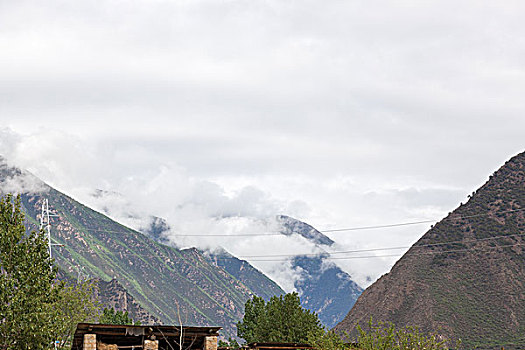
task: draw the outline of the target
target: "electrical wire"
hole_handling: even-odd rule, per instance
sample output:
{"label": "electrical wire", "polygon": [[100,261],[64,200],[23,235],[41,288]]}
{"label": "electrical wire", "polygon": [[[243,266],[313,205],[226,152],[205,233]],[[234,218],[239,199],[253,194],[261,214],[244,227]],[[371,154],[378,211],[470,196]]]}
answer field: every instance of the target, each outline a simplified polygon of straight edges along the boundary
{"label": "electrical wire", "polygon": [[266,257],[301,256],[314,256],[325,255],[344,254],[364,252],[380,251],[389,250],[396,250],[412,248],[420,248],[429,247],[452,244],[464,243],[468,243],[480,241],[484,241],[504,238],[521,236],[525,235],[525,233],[518,234],[514,234],[494,236],[482,238],[477,238],[465,240],[447,241],[441,242],[439,243],[423,244],[408,246],[377,248],[364,249],[343,251],[327,252],[299,254],[292,254],[260,255],[241,255],[237,257],[247,258],[260,257]]}
{"label": "electrical wire", "polygon": [[[271,261],[278,262],[280,261],[285,262],[290,259],[257,259],[258,258],[265,258],[286,257],[290,258],[308,256],[319,256],[326,260],[342,260],[363,259],[374,258],[395,257],[399,257],[399,254],[370,255],[360,256],[337,257],[333,257],[328,253],[320,253],[318,254],[311,254],[307,255],[303,254],[277,255],[242,256],[220,257],[215,257],[216,260],[227,260],[251,257],[255,257],[256,259],[250,259],[250,262],[255,261]],[[525,243],[516,243],[509,245],[502,245],[490,247],[474,247],[441,251],[419,252],[409,251],[409,255],[431,255],[449,253],[461,252],[473,250],[479,250],[492,249],[505,248],[525,245]],[[112,254],[126,256],[149,257],[161,258],[160,254],[142,254],[127,252],[126,253],[120,252],[112,252]],[[504,236],[498,236],[498,238],[512,237],[509,234]],[[352,252],[365,252],[371,250],[360,250]],[[478,241],[482,241],[487,239],[480,239],[476,240],[471,240],[471,242]],[[459,241],[452,241],[450,242],[439,243],[441,244],[447,244]],[[512,236],[520,236],[525,235],[525,234],[517,234]],[[429,247],[434,245],[426,245],[420,247]],[[75,248],[73,249],[77,252],[80,250]],[[89,251],[85,250],[83,251],[87,252]]]}
{"label": "electrical wire", "polygon": [[[411,248],[415,249],[427,247],[432,247],[453,244],[460,244],[514,237],[523,236],[525,233],[511,234],[463,240],[448,241],[426,244],[417,244],[410,246],[405,246],[387,247],[363,249],[329,252],[285,254],[246,255],[241,255],[233,257],[221,257],[216,259],[227,259],[248,258],[252,261],[285,261],[289,259],[279,259],[275,260],[266,259],[262,260],[256,258],[285,258],[317,256],[332,260],[347,259],[377,258],[386,257],[396,257],[400,254],[377,255],[342,257],[337,257],[332,255],[360,253],[378,251],[399,250]],[[429,220],[403,223],[373,226],[367,226],[329,230],[321,231],[324,232],[335,232],[366,229],[394,227],[433,222]],[[116,231],[97,229],[87,229],[87,231],[95,231],[112,233],[122,233],[126,230],[135,232],[133,229],[123,226],[123,231]],[[455,219],[465,219],[490,215],[490,213],[479,214],[455,217]],[[525,211],[525,208],[519,209],[501,211],[495,214],[509,213]],[[174,235],[177,236],[239,236],[237,235]],[[241,236],[257,236],[272,235],[274,234],[244,234]],[[277,233],[276,235],[282,236],[284,233]],[[128,253],[117,253],[121,255],[127,255]],[[135,253],[128,254],[139,255]],[[434,254],[437,252],[431,252]],[[450,217],[444,218],[449,219]]]}
{"label": "electrical wire", "polygon": [[[414,225],[426,223],[432,223],[437,221],[435,220],[423,220],[419,221],[415,221],[411,222],[388,224],[382,225],[369,226],[355,227],[345,228],[341,228],[326,230],[318,231],[323,233],[338,232],[348,231],[361,230],[375,229],[396,227]],[[465,219],[490,215],[492,213],[482,213],[484,214],[465,215],[467,216],[459,215],[456,217],[459,219]],[[519,208],[521,209],[516,209],[498,212],[498,214],[525,211],[525,208]]]}
{"label": "electrical wire", "polygon": [[[422,255],[429,255],[449,253],[461,252],[473,250],[486,250],[501,248],[505,248],[525,245],[525,243],[516,243],[518,244],[507,245],[503,245],[492,247],[481,247],[483,248],[474,247],[461,249],[440,251],[423,252],[417,253],[412,252],[408,252],[411,256]],[[328,256],[323,259],[330,260],[349,260],[356,259],[373,258],[394,257],[398,257],[398,254],[389,254],[387,255],[375,255],[361,256],[339,257],[334,257]],[[285,262],[289,259],[250,259],[250,262],[255,261],[273,261],[275,262],[281,261]]]}
{"label": "electrical wire", "polygon": [[[428,223],[434,223],[438,220],[420,220],[422,221],[417,221],[379,225],[364,226],[341,228],[322,230],[317,230],[313,228],[310,232],[331,233],[365,230],[388,228],[416,225]],[[270,231],[269,233],[223,234],[172,234],[171,237],[239,237],[272,236],[281,236],[286,234],[280,231]],[[502,211],[495,213],[488,213],[469,215],[460,215],[454,216],[454,219],[465,219],[486,216],[493,214],[501,214],[525,211],[525,208]],[[125,230],[132,231],[137,231],[123,225],[123,231],[108,230],[102,229],[87,229],[87,231],[96,232],[121,233]],[[449,219],[451,217],[445,217],[443,220]]]}

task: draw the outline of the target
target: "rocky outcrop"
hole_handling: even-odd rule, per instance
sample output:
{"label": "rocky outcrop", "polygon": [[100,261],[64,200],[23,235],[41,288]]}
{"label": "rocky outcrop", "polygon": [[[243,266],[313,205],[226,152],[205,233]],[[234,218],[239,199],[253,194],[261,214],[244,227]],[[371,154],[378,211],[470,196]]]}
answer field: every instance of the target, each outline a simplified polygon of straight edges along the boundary
{"label": "rocky outcrop", "polygon": [[155,317],[145,310],[126,290],[115,278],[110,281],[106,282],[102,280],[97,280],[96,283],[98,287],[96,296],[103,306],[109,308],[113,308],[119,311],[127,311],[131,319],[135,321],[140,321],[142,325],[162,324],[161,320]]}

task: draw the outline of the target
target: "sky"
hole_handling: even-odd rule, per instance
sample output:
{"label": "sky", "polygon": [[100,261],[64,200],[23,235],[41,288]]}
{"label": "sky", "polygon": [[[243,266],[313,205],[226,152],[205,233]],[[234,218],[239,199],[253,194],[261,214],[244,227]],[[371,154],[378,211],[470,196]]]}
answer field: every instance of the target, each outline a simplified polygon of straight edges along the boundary
{"label": "sky", "polygon": [[[320,230],[441,219],[488,179],[490,175],[510,157],[524,150],[525,113],[525,27],[523,2],[457,1],[184,0],[0,1],[0,153],[12,163],[28,170],[58,189],[139,230],[152,214],[166,219],[170,226],[169,240],[178,247],[223,247],[237,255],[310,253],[319,249],[296,237],[199,237],[182,235],[268,233],[275,229],[270,219],[281,213],[307,222]],[[411,245],[429,228],[430,224],[398,228],[326,233],[337,243],[334,251]],[[404,250],[366,254],[399,256],[333,260],[364,287],[389,270]],[[290,291],[298,274],[283,262],[264,262],[248,259]],[[105,191],[103,196],[93,196],[96,189]]]}

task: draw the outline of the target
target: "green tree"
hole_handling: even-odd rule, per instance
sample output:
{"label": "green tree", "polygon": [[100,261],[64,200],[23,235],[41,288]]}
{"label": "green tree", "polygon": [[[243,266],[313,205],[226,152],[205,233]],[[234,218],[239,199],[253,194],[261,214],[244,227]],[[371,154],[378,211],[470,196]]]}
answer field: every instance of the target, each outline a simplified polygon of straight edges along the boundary
{"label": "green tree", "polygon": [[71,343],[77,324],[83,322],[95,322],[100,314],[100,303],[95,297],[95,284],[92,280],[83,283],[67,285],[60,291],[60,302],[55,309],[56,313],[55,318],[55,323],[56,339],[59,343],[60,348],[64,347],[67,348]]}
{"label": "green tree", "polygon": [[140,325],[139,321],[134,323],[134,322],[129,316],[127,311],[119,311],[112,308],[104,308],[102,315],[99,319],[99,323],[103,324],[126,325]]}
{"label": "green tree", "polygon": [[10,194],[0,199],[0,349],[40,349],[49,347],[55,339],[55,306],[59,300],[64,284],[55,282],[56,271],[49,256],[47,242],[42,232],[34,232],[27,233],[24,224],[24,215],[21,209],[20,196],[15,198]]}
{"label": "green tree", "polygon": [[57,270],[49,256],[47,240],[43,232],[27,232],[24,223],[24,215],[21,209],[20,196],[6,195],[0,199],[0,349],[5,350],[49,349],[55,341],[59,341],[59,347],[68,346],[77,323],[92,320],[101,312],[94,298],[94,287],[92,283],[70,286],[56,280]]}
{"label": "green tree", "polygon": [[262,333],[264,325],[262,324],[266,322],[266,303],[263,298],[257,296],[253,296],[253,298],[249,300],[245,303],[245,313],[242,321],[237,323],[237,336],[243,338],[248,342],[252,342],[257,341],[259,333]]}
{"label": "green tree", "polygon": [[331,330],[327,331],[323,329],[313,331],[308,334],[308,344],[319,350],[332,350],[351,349],[343,340],[340,335]]}
{"label": "green tree", "polygon": [[[422,333],[415,327],[410,326],[398,329],[391,323],[380,323],[376,325],[372,324],[371,318],[368,325],[369,331],[364,331],[358,324],[357,329],[359,334],[357,340],[359,349],[366,350],[443,350],[448,348],[445,340],[439,340],[436,335],[427,335]],[[455,345],[459,346],[459,343]]]}
{"label": "green tree", "polygon": [[299,297],[297,293],[292,293],[277,297],[275,295],[266,303],[262,298],[255,296],[245,304],[245,315],[242,321],[237,323],[237,335],[245,340],[249,343],[254,342],[307,342],[309,333],[317,332],[323,328],[317,314],[314,313],[301,307]]}

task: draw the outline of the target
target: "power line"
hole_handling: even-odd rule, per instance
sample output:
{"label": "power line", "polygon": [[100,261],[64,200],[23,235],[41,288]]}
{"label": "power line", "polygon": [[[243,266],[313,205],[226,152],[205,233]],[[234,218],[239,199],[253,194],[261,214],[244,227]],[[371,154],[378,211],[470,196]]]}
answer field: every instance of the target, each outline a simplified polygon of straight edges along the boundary
{"label": "power line", "polygon": [[[436,220],[422,220],[416,221],[378,225],[362,226],[321,230],[317,230],[313,228],[308,232],[333,233],[351,231],[368,230],[373,229],[390,228],[415,225],[438,222]],[[240,237],[273,236],[278,236],[287,235],[280,231],[271,231],[267,233],[263,233],[217,234],[172,234],[171,237]],[[525,211],[525,207],[520,209],[517,209],[501,211],[494,213],[486,213],[470,215],[458,215],[453,218],[457,219],[465,219],[486,216],[493,214],[501,214]],[[88,227],[87,231],[96,232],[121,233],[124,231],[107,230],[103,229],[89,229]],[[137,230],[124,226],[124,230],[137,231]],[[443,220],[449,219],[447,216]]]}
{"label": "power line", "polygon": [[[449,241],[427,244],[423,244],[408,246],[402,246],[362,249],[330,252],[286,254],[250,255],[240,255],[236,257],[223,257],[218,259],[251,258],[294,257],[299,256],[324,256],[325,259],[344,259],[363,258],[392,257],[399,256],[399,254],[380,255],[351,257],[334,257],[331,255],[340,254],[347,254],[367,252],[393,250],[398,250],[412,248],[420,248],[461,243],[466,243],[499,239],[511,237],[523,236],[525,233],[503,235],[481,238],[476,238],[464,240]],[[321,232],[327,232],[344,231],[366,229],[391,227],[434,222],[429,220],[385,225],[356,227],[343,229],[326,230]],[[458,219],[464,219],[489,215],[490,213],[479,214],[455,217]],[[121,233],[124,231],[116,231],[97,229],[87,229],[87,231],[96,231],[112,233]],[[242,234],[242,236],[250,236],[283,235],[283,233],[278,233],[274,234]],[[495,214],[525,211],[525,208],[519,209],[501,211]],[[174,235],[177,236],[238,236],[236,235]],[[139,255],[135,253],[123,253],[119,252],[114,254],[129,255]],[[133,229],[123,226],[125,230],[134,231]],[[274,261],[272,260],[251,260],[254,261]],[[284,260],[274,260],[277,261],[286,261]]]}
{"label": "power line", "polygon": [[[311,255],[312,256],[323,256],[324,259],[331,260],[345,260],[371,258],[398,257],[400,254],[371,255],[361,256],[335,257],[329,256],[334,253],[320,253],[316,254],[301,254],[279,255],[238,256],[224,257],[216,257],[217,260],[226,260],[250,257],[262,258],[281,257],[299,257]],[[525,243],[516,243],[509,245],[502,245],[491,247],[473,247],[440,251],[418,252],[410,252],[409,250],[410,255],[431,255],[466,251],[473,250],[480,250],[504,248],[508,247],[523,246]],[[158,254],[142,254],[127,252],[113,252],[111,254],[118,255],[144,257],[150,257],[163,258]],[[525,233],[522,234],[506,235],[477,239],[468,240],[469,242],[484,241],[490,239],[496,239],[517,236],[523,236]],[[443,245],[464,242],[462,241],[451,241],[447,242],[417,246],[412,247],[429,247],[439,245]],[[369,249],[349,251],[347,252],[364,252],[378,250],[386,250],[392,248],[379,248],[375,249]],[[289,259],[250,259],[250,261],[286,261]],[[344,252],[335,252],[338,253],[346,253]],[[78,252],[78,249],[73,249]],[[87,249],[82,251],[87,252]],[[396,249],[399,247],[393,247]]]}
{"label": "power line", "polygon": [[[484,247],[480,248],[478,247],[474,247],[462,249],[450,250],[440,251],[422,252],[418,253],[412,252],[413,253],[408,252],[411,256],[428,255],[442,254],[449,253],[461,252],[473,250],[488,250],[501,248],[505,248],[519,246],[524,246],[525,243],[518,243],[511,245],[504,245],[492,247]],[[339,257],[325,257],[326,260],[345,260],[362,259],[373,258],[394,257],[398,257],[398,254],[390,254],[386,255],[375,255],[361,256]],[[281,261],[284,262],[289,259],[250,259],[250,262],[257,261],[268,261],[277,262]],[[218,260],[223,259],[221,258],[217,258]],[[232,259],[230,258],[223,258],[226,259]]]}
{"label": "power line", "polygon": [[365,230],[374,229],[389,228],[405,226],[415,225],[427,223],[432,223],[437,221],[435,220],[420,220],[422,221],[417,221],[400,223],[388,224],[371,226],[367,226],[355,227],[335,229],[325,230],[320,231],[318,232],[326,233],[330,233],[348,231],[352,231]]}
{"label": "power line", "polygon": [[[318,231],[323,233],[336,232],[373,229],[386,228],[405,226],[436,222],[436,220],[420,220],[422,221],[417,221],[401,223],[387,224],[383,225],[367,226],[358,227],[342,228],[326,230]],[[465,215],[467,216],[460,215],[456,218],[465,219],[490,215],[492,213],[482,213],[484,214]],[[525,207],[520,209],[517,209],[498,212],[498,214],[525,211]]]}
{"label": "power line", "polygon": [[518,234],[514,234],[494,236],[482,238],[476,238],[465,240],[447,241],[436,243],[407,246],[377,248],[363,249],[343,251],[327,252],[316,253],[296,254],[286,254],[264,255],[241,255],[237,257],[247,258],[258,257],[277,257],[300,256],[317,256],[325,254],[325,255],[342,254],[356,253],[363,252],[382,251],[387,250],[397,250],[411,248],[420,248],[429,247],[452,244],[463,243],[469,243],[474,242],[491,240],[504,238],[511,237],[521,236],[525,235],[525,233]]}

